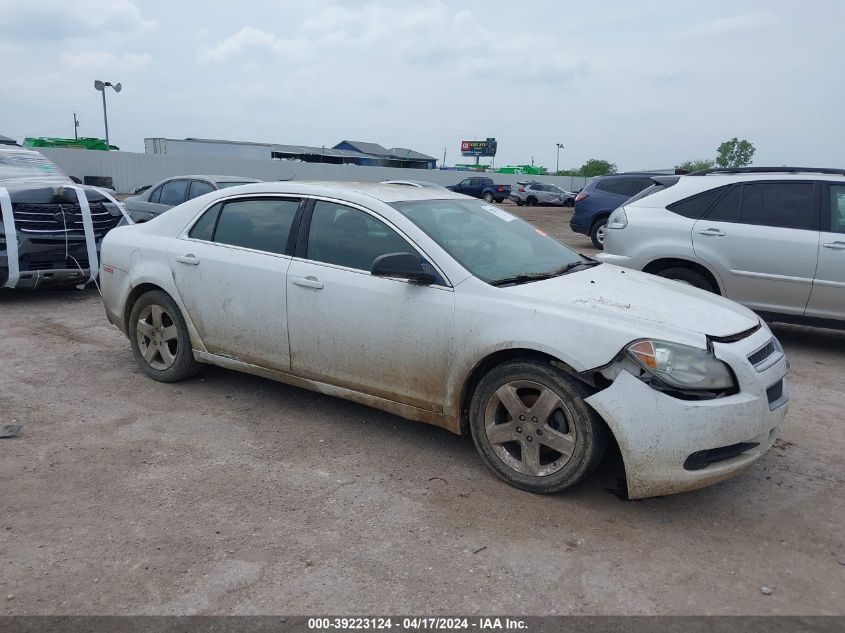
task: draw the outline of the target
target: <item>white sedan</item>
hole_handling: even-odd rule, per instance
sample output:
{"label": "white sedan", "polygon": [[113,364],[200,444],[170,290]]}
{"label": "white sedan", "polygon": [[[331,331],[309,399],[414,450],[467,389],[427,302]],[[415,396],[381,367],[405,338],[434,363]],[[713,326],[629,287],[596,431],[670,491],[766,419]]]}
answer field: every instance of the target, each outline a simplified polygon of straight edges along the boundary
{"label": "white sedan", "polygon": [[185,203],[147,223],[113,229],[102,244],[102,291],[108,319],[126,334],[142,370],[154,380],[175,381],[192,376],[206,363],[260,375],[471,435],[484,463],[508,483],[531,492],[556,493],[583,479],[598,464],[608,440],[618,443],[625,465],[629,496],[635,498],[690,490],[733,476],[758,460],[775,441],[787,408],[786,357],[767,326],[745,307],[687,285],[595,261],[577,254],[539,229],[492,205],[448,191],[384,184],[286,182],[249,185],[213,192]]}

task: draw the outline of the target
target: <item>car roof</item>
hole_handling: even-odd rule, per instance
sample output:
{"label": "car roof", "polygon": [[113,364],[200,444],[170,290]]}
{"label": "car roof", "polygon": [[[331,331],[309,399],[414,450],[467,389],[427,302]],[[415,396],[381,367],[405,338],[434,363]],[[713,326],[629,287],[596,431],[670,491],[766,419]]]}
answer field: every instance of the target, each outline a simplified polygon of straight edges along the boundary
{"label": "car roof", "polygon": [[365,182],[308,181],[286,181],[282,182],[267,182],[248,184],[227,190],[228,196],[239,192],[248,193],[276,193],[280,194],[329,196],[343,194],[360,194],[387,203],[403,201],[446,199],[468,199],[465,195],[453,192],[444,188],[424,187],[414,187],[405,185]]}
{"label": "car roof", "polygon": [[187,174],[183,175],[172,176],[165,179],[162,182],[169,180],[180,179],[201,179],[213,182],[233,182],[254,183],[262,182],[259,179],[235,176],[200,174]]}

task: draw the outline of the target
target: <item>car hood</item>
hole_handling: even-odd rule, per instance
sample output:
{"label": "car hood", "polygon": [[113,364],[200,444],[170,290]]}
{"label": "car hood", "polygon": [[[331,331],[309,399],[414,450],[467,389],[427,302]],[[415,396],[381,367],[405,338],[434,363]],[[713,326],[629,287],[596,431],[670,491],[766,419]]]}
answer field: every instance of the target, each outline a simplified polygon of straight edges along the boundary
{"label": "car hood", "polygon": [[39,203],[45,204],[50,203],[77,203],[76,192],[71,188],[75,187],[84,190],[88,199],[93,202],[106,200],[106,198],[96,187],[77,184],[70,180],[59,182],[48,180],[41,181],[35,180],[8,180],[0,182],[0,187],[6,188],[12,202]]}
{"label": "car hood", "polygon": [[718,337],[730,336],[749,330],[759,323],[759,318],[751,310],[722,297],[679,282],[608,264],[601,264],[596,266],[549,279],[508,287],[508,291],[516,295],[573,308],[580,307],[620,316],[626,319],[637,319],[677,329]]}

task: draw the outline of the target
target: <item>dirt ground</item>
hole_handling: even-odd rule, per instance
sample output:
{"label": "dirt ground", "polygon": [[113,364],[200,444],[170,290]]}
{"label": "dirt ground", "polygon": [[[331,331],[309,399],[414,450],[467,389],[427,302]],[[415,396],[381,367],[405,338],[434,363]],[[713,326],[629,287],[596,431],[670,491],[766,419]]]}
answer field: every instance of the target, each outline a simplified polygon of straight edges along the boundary
{"label": "dirt ground", "polygon": [[[125,338],[106,321],[96,291],[0,292],[0,423],[23,423],[21,436],[0,441],[0,614],[351,614],[355,613],[660,614],[845,614],[845,470],[843,464],[845,333],[789,326],[774,327],[792,361],[790,410],[777,447],[745,475],[697,492],[633,502],[616,497],[620,464],[609,458],[590,479],[564,495],[536,496],[510,488],[485,470],[468,439],[336,399],[213,367],[202,376],[181,384],[159,384],[140,375]],[[589,253],[589,240],[568,233],[569,209],[518,209],[538,225]]]}

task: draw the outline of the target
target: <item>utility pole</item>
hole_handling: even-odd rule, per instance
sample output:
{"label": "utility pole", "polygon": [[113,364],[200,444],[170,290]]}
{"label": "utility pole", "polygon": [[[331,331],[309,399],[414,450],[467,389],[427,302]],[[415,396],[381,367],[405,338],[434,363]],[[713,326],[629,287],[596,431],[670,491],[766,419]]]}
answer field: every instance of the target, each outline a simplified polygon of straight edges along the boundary
{"label": "utility pole", "polygon": [[446,159],[446,155],[447,149],[448,148],[444,147],[443,156],[443,160],[441,164],[441,167],[445,167]]}
{"label": "utility pole", "polygon": [[78,139],[78,133],[79,121],[78,121],[76,113],[74,111],[73,115],[74,121],[74,136],[77,141]]}

